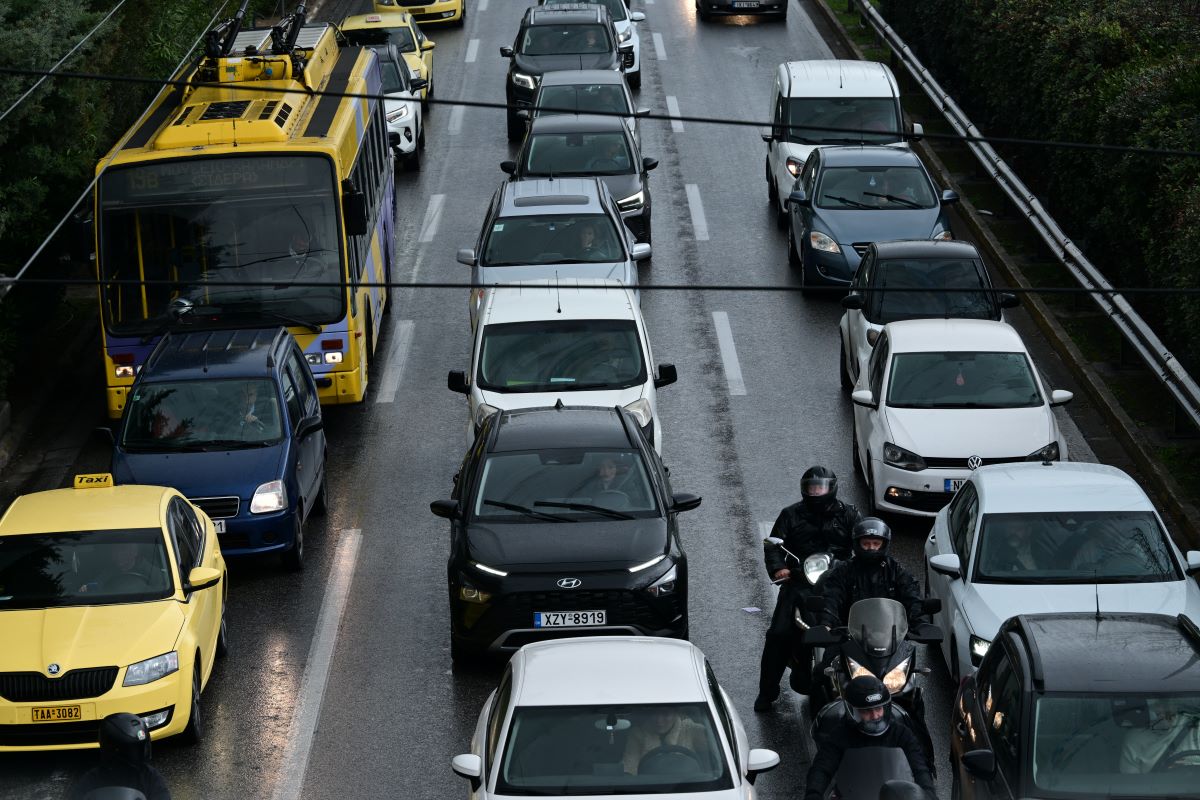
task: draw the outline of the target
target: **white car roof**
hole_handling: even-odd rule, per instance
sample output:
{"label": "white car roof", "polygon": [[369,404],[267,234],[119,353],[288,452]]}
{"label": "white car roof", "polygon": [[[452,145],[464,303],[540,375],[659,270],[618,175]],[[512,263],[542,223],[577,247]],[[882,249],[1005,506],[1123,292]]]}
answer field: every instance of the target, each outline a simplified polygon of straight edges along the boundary
{"label": "white car roof", "polygon": [[1129,475],[1112,466],[1091,463],[1055,462],[1048,466],[1035,462],[984,466],[974,472],[971,479],[976,484],[983,513],[1008,513],[1029,512],[1154,510],[1154,506],[1143,490]]}
{"label": "white car roof", "polygon": [[581,637],[540,642],[523,646],[512,659],[515,704],[521,706],[569,706],[615,704],[648,704],[706,702],[708,697],[703,678],[703,653],[689,642],[655,637]]}
{"label": "white car roof", "polygon": [[950,319],[921,319],[889,323],[883,327],[889,337],[891,353],[918,352],[1026,352],[1026,348],[1018,333],[1008,323],[986,320]]}
{"label": "white car roof", "polygon": [[788,97],[845,97],[849,98],[870,97],[896,97],[899,93],[894,77],[887,66],[879,62],[831,59],[785,62],[781,67],[786,71],[788,79],[787,87]]}
{"label": "white car roof", "polygon": [[619,281],[611,279],[540,279],[523,281],[513,285],[488,289],[482,320],[484,324],[493,324],[545,320],[602,319],[637,320],[638,312],[630,290]]}

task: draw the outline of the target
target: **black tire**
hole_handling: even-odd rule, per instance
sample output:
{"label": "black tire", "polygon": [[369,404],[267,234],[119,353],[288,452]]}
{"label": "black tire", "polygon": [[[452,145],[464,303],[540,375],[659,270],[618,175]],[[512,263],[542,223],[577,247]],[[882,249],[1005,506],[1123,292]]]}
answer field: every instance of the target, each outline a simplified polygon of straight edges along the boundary
{"label": "black tire", "polygon": [[798,253],[799,260],[798,271],[799,282],[801,294],[807,297],[811,295],[811,288],[809,280],[808,269],[803,260],[803,256]]}
{"label": "black tire", "polygon": [[522,139],[526,131],[525,121],[510,112],[507,118],[507,137],[509,141],[518,141]]}
{"label": "black tire", "polygon": [[292,572],[298,572],[303,571],[305,563],[304,552],[304,532],[299,509],[294,518],[294,543],[292,547],[282,553],[282,562],[285,569]]}
{"label": "black tire", "polygon": [[[852,390],[854,383],[846,366],[846,358],[845,345],[844,341],[840,341],[839,346],[839,372],[840,384],[843,391],[848,393]],[[855,447],[857,453],[857,445]]]}
{"label": "black tire", "polygon": [[795,268],[802,267],[802,262],[796,248],[796,243],[794,237],[794,232],[792,226],[788,224],[787,236],[788,262],[790,267]]}
{"label": "black tire", "polygon": [[391,314],[393,303],[393,294],[391,266],[390,261],[387,261],[385,267],[384,280],[387,285],[385,289],[385,297],[383,309],[384,316]]}
{"label": "black tire", "polygon": [[228,654],[229,650],[227,627],[227,605],[223,597],[219,631],[214,651],[216,658],[221,659],[225,658]]}
{"label": "black tire", "polygon": [[421,162],[420,149],[419,145],[412,153],[406,157],[405,166],[406,171],[415,172],[419,172],[421,169]]}
{"label": "black tire", "polygon": [[767,197],[770,204],[774,205],[776,202],[776,192],[771,173],[769,159],[770,158],[764,160],[765,171],[765,178],[767,186]]}
{"label": "black tire", "polygon": [[191,702],[188,722],[180,738],[186,744],[195,745],[200,743],[204,737],[204,721],[200,706],[201,686],[201,675],[202,665],[199,652],[194,659]]}
{"label": "black tire", "polygon": [[857,476],[865,479],[865,472],[863,468],[862,462],[858,446],[856,425],[852,424],[852,457],[853,467]]}
{"label": "black tire", "polygon": [[701,21],[709,21],[711,18],[711,14],[702,7],[701,0],[696,0],[695,6],[697,15]]}

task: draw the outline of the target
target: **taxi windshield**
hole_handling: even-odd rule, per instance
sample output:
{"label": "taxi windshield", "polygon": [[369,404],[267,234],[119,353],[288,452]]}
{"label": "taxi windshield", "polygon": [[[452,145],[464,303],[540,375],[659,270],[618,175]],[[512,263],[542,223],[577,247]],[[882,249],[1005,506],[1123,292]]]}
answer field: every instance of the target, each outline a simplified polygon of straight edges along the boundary
{"label": "taxi windshield", "polygon": [[657,505],[641,455],[635,451],[563,449],[553,449],[534,452],[504,452],[490,455],[484,464],[474,510],[475,517],[490,523],[499,522],[562,521],[571,522],[606,518],[627,519],[658,516]]}
{"label": "taxi windshield", "polygon": [[353,46],[375,46],[393,44],[402,52],[416,52],[417,48],[413,34],[409,27],[391,27],[386,28],[352,29],[342,31],[348,43]]}
{"label": "taxi windshield", "polygon": [[146,528],[0,536],[0,611],[71,606],[90,606],[158,600],[173,595],[174,586],[162,529]]}
{"label": "taxi windshield", "polygon": [[257,379],[198,380],[148,383],[135,388],[129,401],[126,424],[122,428],[119,445],[133,452],[159,452],[228,450],[267,446],[279,442],[282,436],[282,424],[279,400],[271,380]]}

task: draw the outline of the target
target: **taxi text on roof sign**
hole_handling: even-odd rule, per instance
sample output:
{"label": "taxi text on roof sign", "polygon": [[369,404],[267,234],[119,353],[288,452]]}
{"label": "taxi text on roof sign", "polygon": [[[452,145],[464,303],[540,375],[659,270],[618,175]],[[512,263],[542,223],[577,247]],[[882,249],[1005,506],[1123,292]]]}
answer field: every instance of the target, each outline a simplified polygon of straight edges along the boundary
{"label": "taxi text on roof sign", "polygon": [[111,488],[113,485],[113,479],[111,474],[107,473],[98,473],[94,474],[84,474],[76,475],[74,479],[74,488],[79,489],[102,488]]}

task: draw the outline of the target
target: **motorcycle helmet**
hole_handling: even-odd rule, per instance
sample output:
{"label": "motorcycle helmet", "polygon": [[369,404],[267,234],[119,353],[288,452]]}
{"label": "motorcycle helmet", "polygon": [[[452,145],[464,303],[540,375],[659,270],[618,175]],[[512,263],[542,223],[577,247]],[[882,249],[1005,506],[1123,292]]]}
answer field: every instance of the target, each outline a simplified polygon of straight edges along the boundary
{"label": "motorcycle helmet", "polygon": [[886,732],[889,726],[888,708],[891,702],[890,693],[882,681],[873,675],[860,675],[849,682],[844,697],[847,713],[859,731],[869,736],[879,736]]}
{"label": "motorcycle helmet", "polygon": [[144,722],[139,716],[128,713],[117,713],[105,717],[99,726],[99,744],[101,751],[116,756],[135,766],[149,760],[151,744],[150,736]]}
{"label": "motorcycle helmet", "polygon": [[806,470],[801,479],[801,492],[805,506],[822,513],[829,510],[836,500],[837,490],[837,479],[835,473],[830,469],[817,465]]}
{"label": "motorcycle helmet", "polygon": [[[892,536],[890,527],[880,519],[872,517],[868,517],[856,524],[852,532],[854,558],[869,562],[877,563],[882,561],[888,553]],[[883,540],[883,546],[876,550],[866,550],[861,545],[862,540],[869,538]]]}

